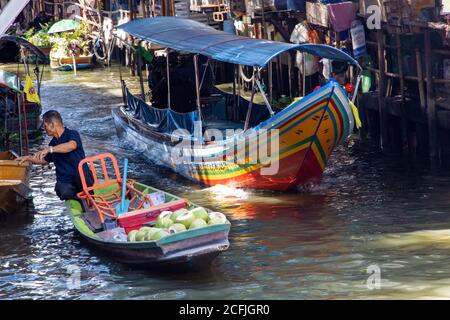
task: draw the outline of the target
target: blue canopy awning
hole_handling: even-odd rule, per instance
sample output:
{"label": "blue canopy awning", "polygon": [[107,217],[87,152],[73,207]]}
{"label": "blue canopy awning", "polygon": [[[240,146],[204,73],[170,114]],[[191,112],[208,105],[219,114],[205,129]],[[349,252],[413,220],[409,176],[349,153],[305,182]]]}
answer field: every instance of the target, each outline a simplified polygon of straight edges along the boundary
{"label": "blue canopy awning", "polygon": [[161,46],[181,51],[200,54],[215,60],[236,64],[259,67],[264,67],[271,59],[284,52],[291,50],[297,50],[333,60],[343,61],[354,65],[358,65],[357,61],[349,55],[343,51],[327,45],[315,44],[293,44],[260,39],[254,39],[236,35],[217,30],[209,26],[193,20],[177,17],[164,17],[159,17],[139,19],[117,26],[117,28],[124,31],[137,38],[155,43]]}

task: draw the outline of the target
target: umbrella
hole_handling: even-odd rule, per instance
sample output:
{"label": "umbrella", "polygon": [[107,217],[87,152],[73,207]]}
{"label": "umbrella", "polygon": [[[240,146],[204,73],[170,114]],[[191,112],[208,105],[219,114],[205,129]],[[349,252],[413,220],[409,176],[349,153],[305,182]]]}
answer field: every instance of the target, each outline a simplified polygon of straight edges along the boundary
{"label": "umbrella", "polygon": [[51,34],[60,32],[71,31],[77,28],[80,24],[79,22],[71,19],[66,19],[59,21],[52,25],[48,32],[48,34]]}

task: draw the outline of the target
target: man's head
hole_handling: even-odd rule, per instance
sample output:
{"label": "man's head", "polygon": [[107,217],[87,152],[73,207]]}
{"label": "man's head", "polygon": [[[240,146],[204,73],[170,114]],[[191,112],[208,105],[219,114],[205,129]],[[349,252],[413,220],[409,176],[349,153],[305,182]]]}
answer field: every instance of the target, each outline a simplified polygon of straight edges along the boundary
{"label": "man's head", "polygon": [[64,126],[62,118],[59,112],[55,110],[50,110],[46,112],[45,112],[42,117],[43,121],[43,126],[47,134],[52,137],[59,134],[60,131],[64,129]]}

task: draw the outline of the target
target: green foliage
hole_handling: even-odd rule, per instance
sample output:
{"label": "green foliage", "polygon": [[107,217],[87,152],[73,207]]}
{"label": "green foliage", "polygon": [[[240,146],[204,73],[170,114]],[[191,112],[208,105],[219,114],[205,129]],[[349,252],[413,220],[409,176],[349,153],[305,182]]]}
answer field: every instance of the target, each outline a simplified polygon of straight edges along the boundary
{"label": "green foliage", "polygon": [[49,40],[52,46],[52,53],[56,56],[62,57],[70,55],[69,47],[70,41],[74,40],[78,41],[78,46],[80,47],[82,55],[90,55],[89,48],[91,27],[86,21],[81,21],[80,26],[72,32],[63,32],[54,34],[49,36]]}
{"label": "green foliage", "polygon": [[51,37],[48,33],[48,31],[53,23],[47,23],[45,24],[41,24],[41,30],[37,31],[33,28],[30,28],[24,35],[25,39],[36,46],[41,47],[49,47],[52,45],[50,37]]}

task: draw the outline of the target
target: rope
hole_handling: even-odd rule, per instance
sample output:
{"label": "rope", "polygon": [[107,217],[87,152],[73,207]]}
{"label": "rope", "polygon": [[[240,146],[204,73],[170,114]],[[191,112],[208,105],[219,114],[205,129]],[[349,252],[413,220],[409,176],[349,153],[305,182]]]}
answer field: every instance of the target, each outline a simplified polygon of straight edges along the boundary
{"label": "rope", "polygon": [[249,83],[253,81],[255,74],[254,72],[252,75],[253,76],[249,78],[244,74],[243,70],[243,66],[241,65],[239,65],[239,69],[240,75],[241,77],[244,81]]}

